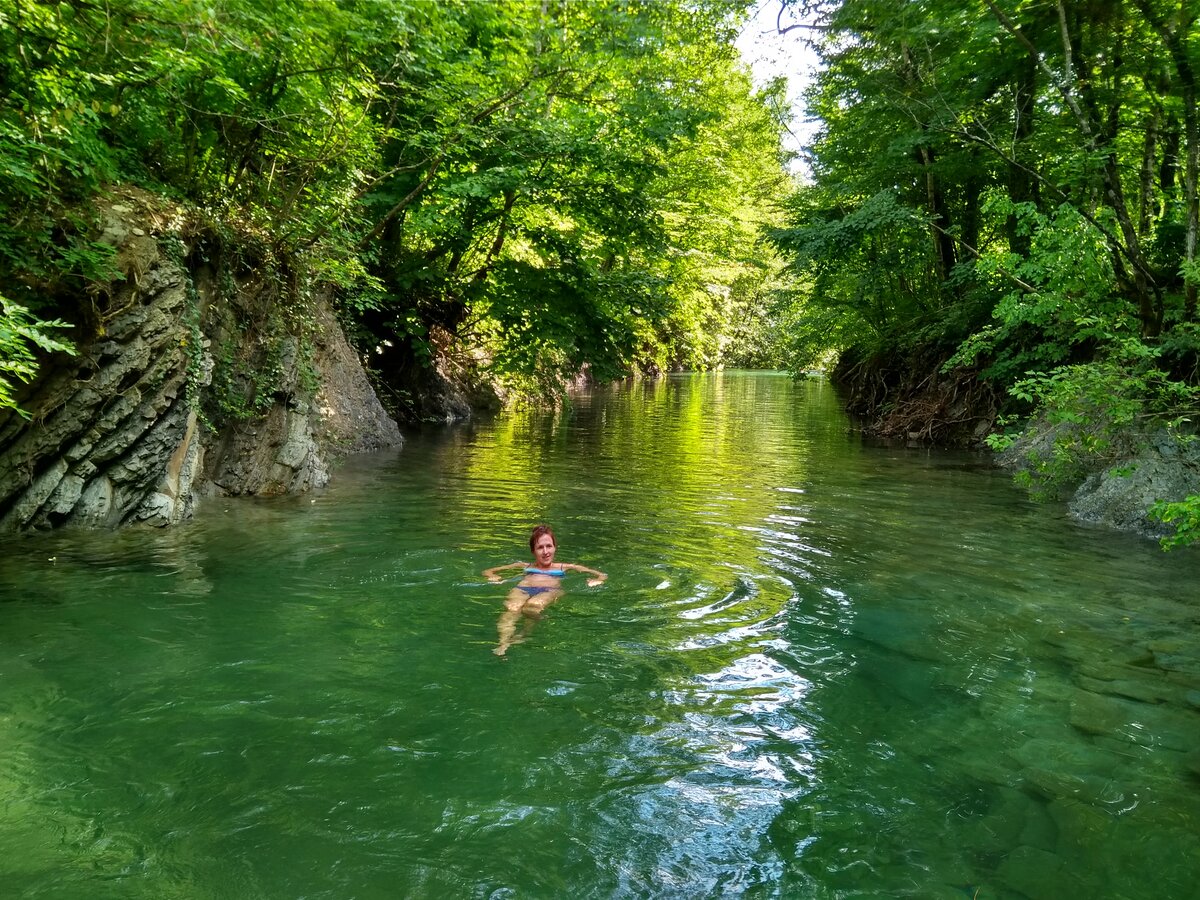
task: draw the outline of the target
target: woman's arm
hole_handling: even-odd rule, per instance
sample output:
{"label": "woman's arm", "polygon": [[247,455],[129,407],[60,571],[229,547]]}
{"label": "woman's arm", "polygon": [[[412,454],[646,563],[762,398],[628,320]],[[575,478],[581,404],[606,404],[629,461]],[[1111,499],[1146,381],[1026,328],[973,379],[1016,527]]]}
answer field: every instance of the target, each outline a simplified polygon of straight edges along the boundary
{"label": "woman's arm", "polygon": [[486,569],[481,574],[491,582],[499,582],[503,580],[498,574],[499,572],[516,568],[525,568],[528,564],[524,562],[516,562]]}
{"label": "woman's arm", "polygon": [[565,571],[574,571],[584,573],[591,576],[587,582],[589,586],[595,586],[604,582],[607,578],[606,574],[597,570],[584,566],[576,564],[561,564],[559,567]]}

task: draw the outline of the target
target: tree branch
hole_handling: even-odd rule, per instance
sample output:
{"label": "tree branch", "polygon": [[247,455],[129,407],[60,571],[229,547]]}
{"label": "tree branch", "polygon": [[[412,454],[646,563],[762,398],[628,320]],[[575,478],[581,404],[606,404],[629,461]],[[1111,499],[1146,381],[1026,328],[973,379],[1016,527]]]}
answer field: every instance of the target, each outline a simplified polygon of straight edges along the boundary
{"label": "tree branch", "polygon": [[[1025,47],[1039,68],[1059,91],[1066,103],[1073,113],[1091,148],[1095,149],[1095,139],[1088,119],[1071,89],[1071,85],[1067,82],[1046,63],[1038,49],[1015,23],[996,5],[995,0],[983,0],[1006,31]],[[1060,1],[1057,5],[1059,13],[1066,61],[1066,73],[1069,78],[1073,78],[1073,69],[1071,61],[1072,48],[1065,24],[1065,11]]]}

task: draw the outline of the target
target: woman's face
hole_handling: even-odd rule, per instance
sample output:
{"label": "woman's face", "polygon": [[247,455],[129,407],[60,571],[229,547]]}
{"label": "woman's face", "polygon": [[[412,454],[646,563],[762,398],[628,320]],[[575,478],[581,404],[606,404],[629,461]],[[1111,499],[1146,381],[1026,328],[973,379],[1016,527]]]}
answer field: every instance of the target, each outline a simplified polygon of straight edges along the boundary
{"label": "woman's face", "polygon": [[547,568],[551,565],[556,550],[556,546],[553,538],[547,534],[543,534],[537,538],[533,548],[535,563],[538,568]]}

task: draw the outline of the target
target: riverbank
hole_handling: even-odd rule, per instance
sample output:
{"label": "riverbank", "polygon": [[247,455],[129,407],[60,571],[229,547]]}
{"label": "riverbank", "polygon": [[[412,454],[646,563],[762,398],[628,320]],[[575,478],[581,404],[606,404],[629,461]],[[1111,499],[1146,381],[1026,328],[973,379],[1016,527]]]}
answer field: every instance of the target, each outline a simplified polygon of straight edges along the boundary
{"label": "riverbank", "polygon": [[1031,425],[997,456],[998,463],[1038,497],[1065,499],[1071,515],[1077,520],[1163,541],[1176,533],[1176,527],[1163,521],[1155,511],[1161,503],[1177,503],[1200,493],[1200,440],[1163,429],[1148,432],[1130,427],[1099,438],[1085,423],[1066,422],[1053,425],[1040,421]]}
{"label": "riverbank", "polygon": [[298,278],[253,235],[211,228],[200,214],[138,189],[126,188],[111,192],[95,210],[98,226],[94,244],[113,248],[114,277],[58,304],[71,321],[75,355],[60,353],[43,360],[37,375],[16,398],[28,415],[0,409],[0,532],[68,526],[108,527],[138,523],[166,526],[190,517],[199,498],[238,494],[267,495],[305,491],[327,483],[331,467],[348,454],[398,446],[403,442],[397,423],[383,410],[357,356],[336,321],[328,294]]}
{"label": "riverbank", "polygon": [[[1066,501],[1070,515],[1077,520],[1162,541],[1176,535],[1176,528],[1154,512],[1161,503],[1178,503],[1200,493],[1200,443],[1187,433],[1162,429],[1148,431],[1133,424],[1115,427],[1100,414],[1094,420],[1069,418],[1054,425],[1044,418],[1034,418],[994,460],[1039,499]],[[995,434],[1003,401],[993,386],[971,370],[942,371],[945,358],[928,349],[904,354],[863,355],[851,351],[842,355],[829,377],[844,395],[846,408],[863,434],[873,439],[941,447],[974,449],[993,454],[988,438]]]}

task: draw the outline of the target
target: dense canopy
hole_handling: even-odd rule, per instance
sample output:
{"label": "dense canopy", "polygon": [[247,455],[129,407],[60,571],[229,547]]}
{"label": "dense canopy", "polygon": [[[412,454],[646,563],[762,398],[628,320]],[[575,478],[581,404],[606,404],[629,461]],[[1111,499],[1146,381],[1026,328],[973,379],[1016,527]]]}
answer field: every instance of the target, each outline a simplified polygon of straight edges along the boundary
{"label": "dense canopy", "polygon": [[106,248],[89,243],[88,199],[114,184],[133,183],[196,205],[219,226],[257,237],[263,255],[314,282],[332,283],[363,344],[383,351],[376,363],[386,376],[469,348],[499,375],[552,385],[588,366],[598,375],[753,360],[765,343],[755,327],[775,265],[760,235],[788,181],[780,145],[782,84],[757,91],[732,46],[743,4],[726,0],[598,3],[446,0],[121,0],[104,4],[4,0],[0,5],[0,161],[7,187],[0,201],[0,272],[4,283],[5,347],[25,348],[51,331],[31,316],[56,314],[106,273]]}
{"label": "dense canopy", "polygon": [[[893,433],[936,435],[1001,411],[1056,435],[1051,451],[1030,455],[1032,481],[1051,492],[1118,456],[1157,427],[1182,443],[1195,440],[1192,419],[1200,409],[1200,322],[1197,309],[1200,140],[1196,90],[1200,59],[1200,5],[1192,0],[1104,0],[1100,2],[985,0],[973,4],[920,0],[898,4],[866,0],[786,0],[779,22],[817,50],[823,66],[807,100],[822,129],[808,152],[813,181],[792,195],[787,225],[773,236],[803,282],[789,304],[788,355],[797,369],[841,351],[840,373],[858,384],[864,408]],[[1160,503],[1156,514],[1182,523],[1181,532],[1200,529],[1200,497],[1181,503]],[[994,434],[993,446],[1005,446],[1012,438]]]}
{"label": "dense canopy", "polygon": [[797,306],[791,351],[800,364],[847,347],[887,352],[915,347],[932,348],[961,365],[982,365],[983,375],[1006,386],[1026,373],[1078,362],[1107,360],[1156,366],[1195,380],[1197,337],[1197,117],[1196,74],[1200,64],[1200,6],[1190,0],[1118,0],[1096,3],[985,1],[977,3],[789,0],[782,19],[817,48],[823,65],[808,102],[822,128],[809,152],[813,182],[793,195],[788,226],[774,236],[809,282]]}

